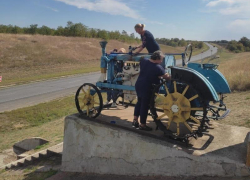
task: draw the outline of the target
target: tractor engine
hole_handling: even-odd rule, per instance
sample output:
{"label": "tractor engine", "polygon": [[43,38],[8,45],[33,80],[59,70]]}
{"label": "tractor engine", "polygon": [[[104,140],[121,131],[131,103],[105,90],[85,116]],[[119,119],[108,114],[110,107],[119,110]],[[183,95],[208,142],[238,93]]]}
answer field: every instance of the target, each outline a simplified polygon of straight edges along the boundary
{"label": "tractor engine", "polygon": [[[117,76],[122,77],[123,80],[122,85],[135,86],[135,84],[138,78],[140,70],[139,62],[126,62],[123,67],[123,71],[122,73],[118,73]],[[131,102],[136,99],[137,95],[136,96],[136,91],[124,90],[123,89],[124,96],[124,100],[129,100],[127,101]]]}

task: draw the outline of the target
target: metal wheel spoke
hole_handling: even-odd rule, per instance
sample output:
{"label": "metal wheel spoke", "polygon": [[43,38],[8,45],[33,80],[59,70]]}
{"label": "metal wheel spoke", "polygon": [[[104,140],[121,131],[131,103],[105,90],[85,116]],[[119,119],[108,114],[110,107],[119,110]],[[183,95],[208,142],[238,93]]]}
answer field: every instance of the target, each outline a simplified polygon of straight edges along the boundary
{"label": "metal wheel spoke", "polygon": [[87,116],[89,116],[89,106],[87,106],[87,110],[86,113],[87,111]]}
{"label": "metal wheel spoke", "polygon": [[160,116],[156,118],[159,119],[160,119],[167,115],[166,113],[165,113]]}
{"label": "metal wheel spoke", "polygon": [[92,87],[88,86],[88,94],[90,94],[90,88]]}
{"label": "metal wheel spoke", "polygon": [[157,93],[155,93],[156,96],[160,98],[164,98],[164,96]]}
{"label": "metal wheel spoke", "polygon": [[189,88],[189,85],[187,85],[182,93],[183,97]]}
{"label": "metal wheel spoke", "polygon": [[165,105],[157,105],[156,103],[155,107],[161,108],[164,109]]}
{"label": "metal wheel spoke", "polygon": [[177,91],[176,81],[172,82],[174,83],[174,92],[178,92]]}
{"label": "metal wheel spoke", "polygon": [[83,94],[83,96],[80,95],[77,97],[79,101],[80,100],[85,97],[84,96]]}
{"label": "metal wheel spoke", "polygon": [[181,111],[186,111],[186,112],[191,110],[191,108],[189,107],[181,107]]}
{"label": "metal wheel spoke", "polygon": [[191,101],[199,97],[197,93],[196,95],[188,99],[190,101]]}
{"label": "metal wheel spoke", "polygon": [[84,105],[79,108],[83,109],[85,107],[85,103]]}
{"label": "metal wheel spoke", "polygon": [[202,111],[203,111],[203,108],[201,107],[193,107],[195,108],[191,108],[191,110]]}
{"label": "metal wheel spoke", "polygon": [[189,117],[198,124],[200,124],[200,121],[194,117],[192,116]]}
{"label": "metal wheel spoke", "polygon": [[177,124],[177,135],[181,134],[180,133],[179,121]]}
{"label": "metal wheel spoke", "polygon": [[167,86],[166,85],[165,83],[164,86],[167,93],[168,96],[170,94]]}
{"label": "metal wheel spoke", "polygon": [[83,88],[81,89],[84,94],[86,94],[86,92]]}
{"label": "metal wheel spoke", "polygon": [[192,128],[186,123],[188,122],[184,122],[184,125],[188,128],[190,132],[193,132]]}
{"label": "metal wheel spoke", "polygon": [[172,119],[170,120],[169,118],[167,129],[169,129],[172,121]]}
{"label": "metal wheel spoke", "polygon": [[167,129],[169,129],[173,119],[173,116],[171,114],[168,118],[168,124]]}

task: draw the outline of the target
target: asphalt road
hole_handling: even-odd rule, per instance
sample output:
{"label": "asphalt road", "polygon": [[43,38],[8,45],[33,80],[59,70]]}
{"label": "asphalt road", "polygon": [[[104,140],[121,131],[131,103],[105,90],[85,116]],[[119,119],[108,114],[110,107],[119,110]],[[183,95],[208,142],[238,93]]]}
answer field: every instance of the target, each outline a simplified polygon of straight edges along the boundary
{"label": "asphalt road", "polygon": [[[204,58],[209,57],[212,55],[216,54],[218,49],[218,48],[211,45],[205,42],[205,44],[209,46],[209,50],[206,51],[202,53],[191,57],[190,62],[198,61],[199,60]],[[176,61],[176,65],[181,65],[182,63],[181,59],[180,59]]]}
{"label": "asphalt road", "polygon": [[[22,85],[4,88],[0,90],[0,112],[9,111],[23,107],[29,106],[52,100],[61,97],[75,93],[79,86],[80,86],[84,83],[96,83],[99,77],[99,72],[95,73],[85,74],[76,76],[64,77],[52,80],[43,81]],[[209,50],[198,55],[192,57],[190,61],[196,61],[201,59],[207,57],[211,56],[211,51],[213,55],[217,52],[217,48],[207,44],[210,48]],[[181,63],[181,60],[177,60],[177,65]]]}

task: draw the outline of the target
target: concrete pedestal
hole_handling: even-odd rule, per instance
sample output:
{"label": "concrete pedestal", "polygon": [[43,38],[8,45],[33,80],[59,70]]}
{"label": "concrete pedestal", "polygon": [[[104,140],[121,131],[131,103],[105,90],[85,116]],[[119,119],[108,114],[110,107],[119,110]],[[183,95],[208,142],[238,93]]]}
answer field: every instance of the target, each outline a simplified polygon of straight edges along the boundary
{"label": "concrete pedestal", "polygon": [[149,133],[133,129],[125,126],[121,126],[96,119],[97,120],[82,119],[77,114],[66,117],[65,121],[64,142],[62,162],[62,170],[70,172],[78,172],[104,174],[154,176],[158,175],[163,176],[245,176],[249,176],[250,172],[245,163],[241,162],[236,159],[225,156],[222,156],[218,153],[196,153],[194,149],[184,148],[161,139]]}

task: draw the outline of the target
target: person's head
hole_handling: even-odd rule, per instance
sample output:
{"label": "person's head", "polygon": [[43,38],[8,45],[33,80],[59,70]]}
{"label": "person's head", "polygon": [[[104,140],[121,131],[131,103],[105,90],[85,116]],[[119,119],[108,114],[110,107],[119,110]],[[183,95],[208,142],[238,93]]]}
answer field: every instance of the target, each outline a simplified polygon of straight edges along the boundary
{"label": "person's head", "polygon": [[126,50],[124,48],[120,48],[118,51],[118,53],[126,53]]}
{"label": "person's head", "polygon": [[139,34],[143,34],[144,30],[145,24],[136,24],[134,28],[135,28],[135,31]]}
{"label": "person's head", "polygon": [[163,55],[162,51],[158,50],[154,52],[151,56],[151,60],[155,61],[157,63],[161,63],[164,57],[164,53]]}

